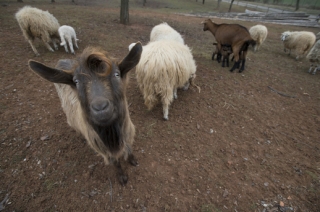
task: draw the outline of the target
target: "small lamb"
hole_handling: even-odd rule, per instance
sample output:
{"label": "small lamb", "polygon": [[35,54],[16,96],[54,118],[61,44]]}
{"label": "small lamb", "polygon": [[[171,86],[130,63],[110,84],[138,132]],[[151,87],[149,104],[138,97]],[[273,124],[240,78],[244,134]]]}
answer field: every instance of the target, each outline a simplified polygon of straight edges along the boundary
{"label": "small lamb", "polygon": [[76,34],[74,28],[70,26],[64,25],[58,29],[58,30],[60,37],[61,41],[60,45],[63,46],[64,46],[66,52],[68,53],[68,51],[67,42],[68,42],[70,50],[72,54],[75,54],[73,47],[73,42],[75,46],[78,50],[78,46],[77,43],[78,39],[76,38]]}

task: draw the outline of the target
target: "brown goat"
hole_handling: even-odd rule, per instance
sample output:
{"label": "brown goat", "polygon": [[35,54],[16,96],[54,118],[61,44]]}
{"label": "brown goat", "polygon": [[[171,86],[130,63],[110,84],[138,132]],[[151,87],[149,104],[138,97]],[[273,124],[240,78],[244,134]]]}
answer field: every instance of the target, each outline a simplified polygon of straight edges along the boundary
{"label": "brown goat", "polygon": [[[239,71],[241,73],[244,69],[248,47],[250,44],[254,46],[256,42],[252,39],[248,30],[244,27],[238,24],[218,24],[214,23],[209,19],[202,22],[203,26],[203,31],[209,30],[213,35],[218,43],[217,47],[219,53],[221,50],[221,45],[229,45],[232,47],[232,51],[234,55],[235,61],[234,66],[230,69],[231,73],[233,70],[240,67]],[[242,65],[240,66],[240,61],[242,61]]]}
{"label": "brown goat", "polygon": [[67,121],[69,125],[84,136],[91,147],[99,154],[103,157],[106,164],[110,161],[116,165],[119,182],[123,185],[127,183],[128,177],[121,167],[120,158],[123,157],[133,165],[138,165],[132,153],[132,145],[134,140],[135,128],[130,118],[125,94],[127,81],[127,73],[138,64],[142,51],[142,47],[141,43],[137,43],[123,60],[119,64],[108,56],[107,52],[92,47],[86,48],[77,60],[59,60],[55,68],[49,67],[33,60],[29,60],[29,66],[36,74],[49,81],[54,83],[61,102],[62,107],[67,117]]}

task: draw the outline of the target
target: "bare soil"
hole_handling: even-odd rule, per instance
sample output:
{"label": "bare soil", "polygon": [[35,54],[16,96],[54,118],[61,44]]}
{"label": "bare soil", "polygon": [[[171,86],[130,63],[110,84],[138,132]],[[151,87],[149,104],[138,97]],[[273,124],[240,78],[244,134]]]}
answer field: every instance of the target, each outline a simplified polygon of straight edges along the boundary
{"label": "bare soil", "polygon": [[[6,6],[0,6],[0,177],[0,201],[9,195],[4,211],[203,211],[286,211],[315,212],[320,210],[320,72],[313,76],[307,73],[309,62],[304,59],[296,62],[293,52],[290,56],[284,53],[280,37],[281,32],[288,30],[305,30],[317,33],[320,29],[267,24],[269,32],[267,39],[258,52],[249,51],[244,73],[232,72],[211,59],[213,36],[208,32],[203,32],[200,23],[204,18],[192,17],[143,8],[130,10],[130,26],[119,25],[119,8],[107,7],[99,5],[30,3],[30,5],[49,11],[63,24],[75,27],[80,43],[75,55],[67,54],[62,47],[54,53],[48,51],[38,39],[36,45],[41,57],[35,57],[31,47],[24,39],[14,16],[15,12],[24,5],[13,1]],[[130,81],[127,93],[131,118],[137,130],[134,146],[134,153],[139,163],[138,167],[125,166],[129,175],[127,186],[121,186],[117,181],[114,167],[104,165],[103,159],[92,151],[83,138],[68,126],[53,84],[41,79],[29,70],[27,64],[30,58],[52,66],[60,59],[77,57],[88,45],[101,46],[120,60],[128,53],[128,44],[138,41],[147,44],[152,27],[164,21],[167,22],[184,36],[186,44],[192,48],[197,67],[196,84],[201,87],[201,92],[192,86],[188,91],[178,90],[178,99],[170,106],[169,121],[162,120],[162,108],[160,104],[151,111],[147,110],[137,85],[134,70],[130,74]],[[219,23],[237,23],[250,27],[257,23],[215,19]]]}

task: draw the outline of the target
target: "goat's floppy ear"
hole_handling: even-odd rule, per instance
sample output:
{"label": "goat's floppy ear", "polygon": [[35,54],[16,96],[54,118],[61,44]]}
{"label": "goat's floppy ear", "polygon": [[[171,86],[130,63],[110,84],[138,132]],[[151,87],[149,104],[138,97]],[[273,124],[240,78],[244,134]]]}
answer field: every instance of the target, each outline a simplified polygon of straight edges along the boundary
{"label": "goat's floppy ear", "polygon": [[75,85],[75,83],[73,81],[73,75],[62,70],[54,68],[49,67],[43,64],[36,61],[30,60],[29,61],[29,68],[41,77],[51,82],[56,83],[61,83],[71,85]]}
{"label": "goat's floppy ear", "polygon": [[137,42],[135,46],[131,49],[127,56],[123,59],[119,65],[119,69],[121,72],[121,77],[125,76],[125,74],[133,68],[139,63],[142,51],[142,44],[139,42]]}

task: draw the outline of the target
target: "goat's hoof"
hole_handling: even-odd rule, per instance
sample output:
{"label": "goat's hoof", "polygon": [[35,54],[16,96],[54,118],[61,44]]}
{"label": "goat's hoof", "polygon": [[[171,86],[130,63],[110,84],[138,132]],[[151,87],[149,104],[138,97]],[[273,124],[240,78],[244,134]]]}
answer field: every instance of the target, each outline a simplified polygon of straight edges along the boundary
{"label": "goat's hoof", "polygon": [[170,119],[167,117],[163,117],[164,120],[167,121]]}
{"label": "goat's hoof", "polygon": [[231,72],[232,72],[235,70],[233,69],[228,70]]}
{"label": "goat's hoof", "polygon": [[128,162],[133,166],[138,166],[138,162],[137,161],[133,155],[130,155],[128,158]]}
{"label": "goat's hoof", "polygon": [[118,178],[119,182],[122,186],[126,185],[128,180],[128,176],[125,174],[119,174]]}
{"label": "goat's hoof", "polygon": [[241,70],[240,68],[239,73],[243,72],[242,68]]}

